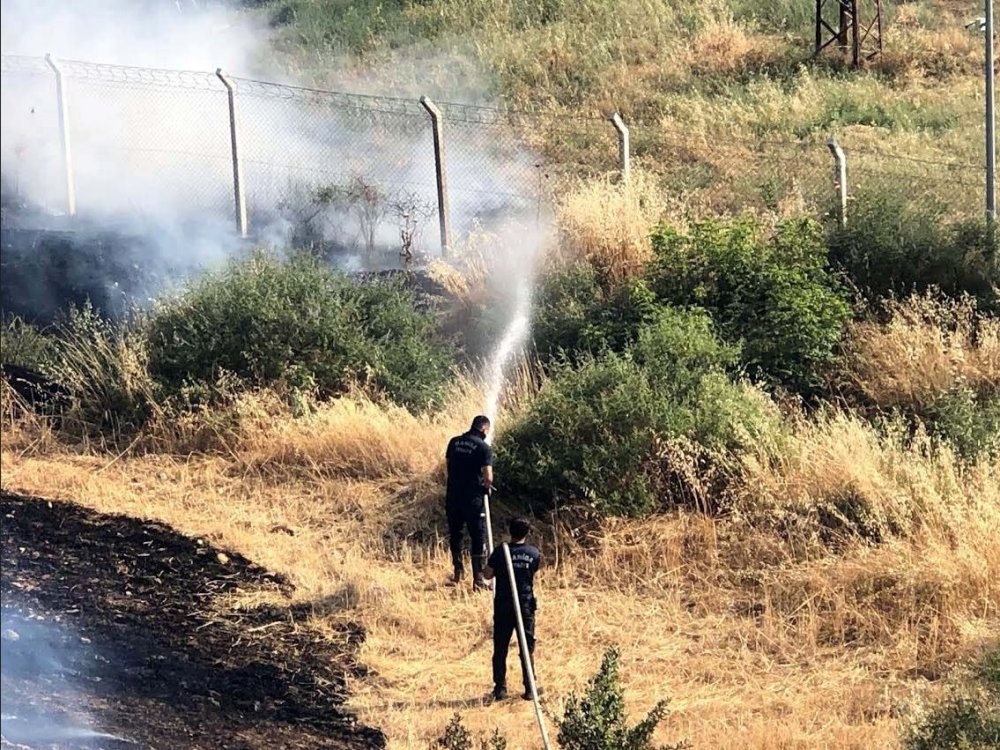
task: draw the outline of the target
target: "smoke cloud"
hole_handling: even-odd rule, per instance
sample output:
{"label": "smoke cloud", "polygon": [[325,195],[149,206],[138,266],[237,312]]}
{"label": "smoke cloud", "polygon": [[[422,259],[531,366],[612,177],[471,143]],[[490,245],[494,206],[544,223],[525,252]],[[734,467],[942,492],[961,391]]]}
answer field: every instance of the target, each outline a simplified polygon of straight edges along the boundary
{"label": "smoke cloud", "polygon": [[[191,0],[95,0],[91,2],[2,0],[2,53],[35,57],[5,65],[0,93],[0,150],[3,184],[4,265],[10,269],[38,247],[35,232],[55,229],[71,231],[73,247],[93,247],[98,233],[116,232],[122,239],[122,256],[135,256],[133,280],[109,277],[95,296],[150,296],[165,279],[177,279],[228,258],[243,246],[236,233],[228,104],[224,84],[213,74],[217,67],[236,77],[240,151],[252,242],[279,248],[320,243],[346,269],[397,267],[408,234],[417,255],[439,253],[433,149],[429,117],[417,102],[346,99],[300,89],[257,84],[245,79],[288,80],[268,66],[270,31],[259,14]],[[446,121],[447,165],[452,227],[456,238],[478,227],[504,234],[506,225],[536,222],[540,200],[535,156],[497,126],[465,121]],[[37,59],[50,52],[64,68],[78,217],[68,219],[54,74]],[[378,72],[343,76],[379,91]],[[157,68],[160,72],[111,69],[81,62]],[[38,289],[39,296],[59,297],[55,290]]]}
{"label": "smoke cloud", "polygon": [[259,17],[214,4],[184,0],[91,0],[84,2],[69,0],[3,0],[1,4],[3,21],[0,43],[4,54],[38,55],[48,52],[62,59],[95,61],[109,64],[189,70],[212,70],[220,66],[250,74],[266,72],[259,68],[267,40],[267,29]]}
{"label": "smoke cloud", "polygon": [[[5,603],[0,620],[0,664],[3,672],[4,688],[3,710],[0,714],[0,735],[8,742],[21,746],[64,746],[103,740],[100,746],[107,746],[108,740],[116,746],[129,744],[127,740],[94,727],[93,719],[84,713],[77,685],[92,680],[100,680],[99,676],[91,673],[88,664],[108,660],[94,646],[64,625],[42,619],[21,608]],[[40,692],[54,700],[32,700]]]}
{"label": "smoke cloud", "polygon": [[[3,277],[0,301],[5,310],[45,322],[67,303],[87,296],[109,315],[123,311],[242,251],[250,244],[282,248],[319,245],[335,263],[350,271],[401,267],[407,249],[419,260],[440,254],[433,141],[429,115],[413,97],[407,101],[335,96],[294,86],[257,83],[290,80],[269,66],[271,31],[259,14],[192,0],[95,0],[85,3],[50,0],[0,0],[3,54],[33,57],[5,62],[0,97],[0,149],[3,190]],[[488,413],[496,412],[506,371],[529,332],[532,278],[538,254],[549,239],[550,220],[544,208],[544,178],[537,156],[521,143],[502,119],[475,109],[440,104],[445,114],[445,148],[453,248],[461,248],[470,233],[489,235],[490,296],[496,303],[497,351],[488,365]],[[250,243],[236,234],[228,98],[217,67],[235,78],[242,179],[249,217]],[[50,52],[64,70],[77,216],[68,217],[54,72],[38,59]],[[365,93],[418,93],[420,89],[400,82],[400,66],[389,76],[377,70],[327,70],[322,82],[365,87]],[[448,99],[481,100],[478,91],[466,90]],[[465,81],[475,89],[484,81],[466,74]]]}

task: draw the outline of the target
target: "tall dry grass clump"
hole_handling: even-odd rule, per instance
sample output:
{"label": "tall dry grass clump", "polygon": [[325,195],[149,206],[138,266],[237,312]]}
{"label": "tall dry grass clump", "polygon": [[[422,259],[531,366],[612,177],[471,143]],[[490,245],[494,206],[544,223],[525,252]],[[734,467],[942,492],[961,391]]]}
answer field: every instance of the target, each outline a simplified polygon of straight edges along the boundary
{"label": "tall dry grass clump", "polygon": [[653,178],[636,171],[628,184],[613,183],[609,180],[584,182],[566,194],[557,209],[557,221],[562,255],[565,259],[586,260],[612,280],[619,281],[639,273],[653,255],[649,237],[664,211],[664,197]]}
{"label": "tall dry grass clump", "polygon": [[[471,375],[458,372],[452,378],[443,409],[418,413],[387,401],[377,401],[358,389],[338,399],[310,405],[302,414],[296,415],[277,397],[260,394],[241,409],[248,417],[228,452],[244,466],[277,477],[293,475],[313,479],[336,477],[349,479],[384,480],[400,485],[428,482],[442,484],[444,450],[449,438],[468,429],[473,416],[482,412],[485,399],[485,385]],[[501,431],[530,400],[537,388],[538,373],[523,361],[509,372],[494,420],[496,428]]]}
{"label": "tall dry grass clump", "polygon": [[720,519],[687,510],[640,519],[603,519],[586,526],[562,527],[557,518],[545,549],[559,560],[556,581],[570,588],[582,585],[637,598],[651,596],[702,616],[720,616],[732,626],[719,626],[733,639],[730,645],[791,663],[819,659],[848,646],[862,659],[874,659],[893,672],[939,676],[978,639],[996,635],[995,623],[1000,621],[1000,536],[1000,468],[995,459],[964,465],[953,452],[925,440],[880,433],[865,420],[847,413],[833,412],[793,422],[779,447],[744,455],[741,479],[730,487],[729,511]]}
{"label": "tall dry grass clump", "polygon": [[4,449],[22,454],[45,451],[53,448],[56,443],[52,422],[38,413],[32,404],[11,385],[6,378],[0,378],[0,433]]}
{"label": "tall dry grass clump", "polygon": [[494,234],[477,227],[459,239],[451,251],[449,260],[434,259],[427,267],[427,274],[439,284],[459,303],[469,309],[484,303],[488,296],[490,278],[496,271],[497,260],[505,255],[498,246],[499,238]]}
{"label": "tall dry grass clump", "polygon": [[963,465],[949,447],[935,444],[922,435],[911,436],[902,428],[879,431],[859,415],[835,411],[798,421],[781,450],[746,454],[743,459],[744,487],[736,509],[750,517],[768,517],[778,527],[789,514],[810,520],[811,531],[830,530],[825,539],[858,539],[878,543],[897,536],[928,540],[945,540],[967,535],[968,524],[1000,523],[1000,468],[995,458],[985,457],[970,465]]}
{"label": "tall dry grass clump", "polygon": [[915,668],[953,658],[970,622],[1000,617],[1000,539],[994,530],[1000,525],[1000,465],[995,457],[983,457],[973,464],[963,463],[951,449],[924,438],[878,431],[859,416],[835,412],[799,422],[781,454],[749,456],[744,459],[745,484],[735,503],[735,518],[749,530],[735,536],[724,556],[727,570],[765,566],[757,584],[768,606],[786,617],[783,627],[802,628],[808,619],[808,635],[818,646],[860,642],[897,648]]}
{"label": "tall dry grass clump", "polygon": [[698,75],[723,75],[735,73],[748,65],[762,62],[779,47],[760,34],[756,34],[726,15],[709,21],[696,33],[690,39],[687,59],[691,61],[691,73]]}
{"label": "tall dry grass clump", "polygon": [[447,410],[417,415],[403,407],[374,401],[360,392],[325,403],[296,418],[288,418],[258,425],[255,430],[244,432],[234,450],[241,463],[266,473],[279,475],[298,474],[315,477],[334,476],[351,478],[413,480],[440,468],[447,439],[465,429],[472,416],[482,409],[482,391],[468,379],[462,378],[452,387]]}
{"label": "tall dry grass clump", "polygon": [[937,398],[957,387],[965,387],[977,390],[1000,388],[1000,319],[978,315],[973,298],[944,299],[929,293],[888,303],[889,321],[884,325],[871,321],[859,321],[851,324],[846,341],[846,359],[845,374],[849,383],[873,403],[883,408],[904,407],[925,408]]}

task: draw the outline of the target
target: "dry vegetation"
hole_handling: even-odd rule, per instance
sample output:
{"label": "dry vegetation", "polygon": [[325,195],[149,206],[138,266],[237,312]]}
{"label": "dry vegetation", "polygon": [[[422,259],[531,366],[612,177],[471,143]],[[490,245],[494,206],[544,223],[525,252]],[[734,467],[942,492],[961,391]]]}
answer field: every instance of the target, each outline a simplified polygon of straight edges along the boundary
{"label": "dry vegetation", "polygon": [[558,207],[557,218],[563,254],[569,258],[588,262],[615,280],[634,275],[653,257],[649,236],[667,208],[662,192],[649,175],[640,172],[635,175],[629,184],[613,184],[607,181],[585,182],[565,194]]}
{"label": "dry vegetation", "polygon": [[[593,672],[606,645],[620,644],[627,696],[634,711],[648,709],[660,697],[671,695],[673,712],[660,730],[663,741],[688,736],[696,747],[800,748],[894,748],[903,716],[931,679],[1000,634],[1000,503],[1000,473],[994,461],[963,468],[950,454],[919,442],[906,448],[849,416],[835,413],[823,419],[791,424],[785,461],[746,458],[744,490],[730,516],[714,520],[693,512],[572,529],[559,519],[541,534],[550,565],[540,579],[539,671],[551,709]],[[4,395],[3,488],[80,501],[96,509],[154,518],[226,546],[292,578],[299,598],[313,602],[316,628],[344,618],[363,621],[368,633],[361,657],[374,672],[354,686],[353,705],[366,721],[385,730],[393,747],[426,747],[459,708],[472,729],[501,728],[515,747],[533,747],[535,732],[528,704],[480,705],[489,686],[489,599],[447,586],[448,556],[441,539],[441,446],[482,400],[479,390],[468,381],[455,387],[447,412],[418,417],[353,396],[294,419],[263,396],[246,396],[238,406],[242,425],[219,436],[215,454],[113,455],[57,442],[42,422],[13,418],[12,395]],[[876,516],[909,519],[895,536],[876,546],[844,528],[825,540],[819,512],[839,488],[849,488]]]}
{"label": "dry vegetation", "polygon": [[923,407],[958,385],[977,389],[1000,385],[1000,321],[994,318],[976,319],[974,302],[968,299],[947,301],[931,294],[888,304],[889,320],[884,326],[870,320],[854,323],[848,346],[847,378],[872,402],[884,407],[903,406]]}
{"label": "dry vegetation", "polygon": [[[784,414],[775,449],[740,456],[724,515],[682,511],[643,520],[573,523],[567,514],[543,520],[541,539],[548,562],[540,581],[538,672],[551,712],[593,673],[606,646],[620,645],[626,694],[634,714],[669,696],[672,712],[658,731],[663,742],[688,737],[696,748],[867,750],[898,747],[900,728],[912,706],[938,689],[932,682],[1000,636],[1000,465],[995,454],[965,462],[921,433],[879,432],[855,413],[832,408],[814,415]],[[441,410],[420,416],[355,394],[293,414],[285,402],[265,392],[240,395],[226,410],[157,418],[123,451],[70,443],[3,391],[2,482],[5,489],[78,501],[99,510],[154,518],[233,549],[293,580],[299,599],[314,603],[312,625],[327,633],[340,618],[361,622],[368,633],[360,658],[373,671],[352,687],[352,704],[365,722],[384,729],[393,748],[425,748],[459,709],[472,730],[502,729],[516,749],[537,744],[530,706],[520,700],[489,707],[490,601],[446,584],[451,564],[443,541],[442,446],[482,405],[481,388],[458,377]],[[665,182],[636,171],[631,187],[600,180],[561,194],[555,223],[564,254],[626,278],[650,258],[649,232],[658,220],[750,203],[779,217],[809,204],[811,174],[828,189],[830,161],[821,140],[835,127],[856,147],[873,146],[926,158],[968,158],[978,120],[976,39],[928,22],[939,3],[901,5],[883,70],[847,78],[788,62],[785,35],[732,15],[732,2],[698,5],[692,33],[680,33],[670,2],[623,3],[612,33],[598,21],[575,37],[577,17],[510,33],[514,3],[406,3],[410,15],[438,14],[440,25],[465,33],[514,104],[543,97],[554,113],[619,109],[650,124],[633,132],[639,163]],[[889,323],[857,322],[849,333],[844,380],[878,407],[919,406],[960,384],[975,388],[1000,382],[1000,334],[994,319],[972,330],[968,303],[943,304],[927,297],[891,306]],[[487,299],[488,256],[474,242],[462,250],[463,274],[441,265],[436,276],[471,313]],[[756,138],[793,133],[797,142],[768,151]],[[516,407],[538,374],[525,372],[507,403]],[[851,174],[875,179],[886,164],[873,158]],[[613,41],[600,47],[615,63],[585,61],[609,33]],[[743,169],[751,159],[771,171],[771,183]],[[498,522],[510,513],[499,496]],[[611,3],[581,3],[595,13]]]}
{"label": "dry vegetation", "polygon": [[[830,208],[830,159],[825,140],[835,134],[849,153],[851,189],[905,182],[916,193],[941,200],[966,217],[980,206],[982,145],[981,37],[965,29],[974,8],[940,0],[918,0],[886,6],[886,53],[864,71],[852,74],[830,53],[820,62],[812,61],[812,0],[679,2],[675,0],[645,0],[530,3],[517,0],[447,0],[379,5],[379,12],[365,13],[368,3],[333,0],[271,0],[268,7],[290,9],[291,22],[277,33],[278,56],[299,75],[331,87],[412,95],[431,93],[444,101],[476,99],[537,111],[553,119],[540,127],[542,152],[556,165],[581,165],[598,172],[614,169],[614,135],[607,123],[576,121],[582,115],[601,119],[618,110],[631,125],[634,161],[657,176],[673,198],[699,210],[767,208],[798,202],[822,211]],[[958,169],[942,168],[940,163],[958,163]]]}

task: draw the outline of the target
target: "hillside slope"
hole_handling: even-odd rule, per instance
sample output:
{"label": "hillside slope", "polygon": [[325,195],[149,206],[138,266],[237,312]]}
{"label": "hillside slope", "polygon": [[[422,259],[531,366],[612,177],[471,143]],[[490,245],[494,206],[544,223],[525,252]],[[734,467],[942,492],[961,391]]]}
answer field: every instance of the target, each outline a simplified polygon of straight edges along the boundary
{"label": "hillside slope", "polygon": [[[790,199],[814,203],[829,181],[830,161],[824,141],[835,134],[851,156],[852,188],[891,189],[905,181],[914,192],[966,211],[981,204],[983,144],[982,37],[965,28],[976,8],[942,0],[885,4],[885,54],[862,72],[851,71],[833,52],[812,60],[812,0],[788,0],[764,4],[735,0],[689,3],[676,0],[607,0],[528,2],[521,0],[434,0],[430,2],[351,0],[270,0],[264,10],[274,27],[279,59],[299,75],[323,85],[413,95],[428,93],[447,101],[479,101],[540,111],[557,118],[602,117],[618,110],[632,126],[632,148],[639,165],[660,175],[673,194],[694,205],[737,209],[749,204],[773,208]],[[545,149],[555,161],[605,163],[603,150],[614,150],[610,128],[607,141],[567,133],[584,127],[567,119],[544,127]]]}
{"label": "hillside slope", "polygon": [[[751,480],[758,487],[807,497],[824,487],[849,486],[886,501],[917,492],[927,504],[919,532],[875,546],[845,536],[835,553],[809,552],[812,527],[776,529],[688,512],[572,530],[540,521],[539,540],[551,565],[541,572],[537,667],[549,710],[557,717],[569,692],[584,685],[609,644],[619,644],[628,706],[634,715],[669,696],[672,711],[656,736],[664,742],[687,738],[698,748],[867,750],[898,747],[900,731],[917,704],[940,693],[939,677],[999,638],[1000,544],[993,531],[1000,522],[1000,475],[989,461],[957,474],[948,459],[893,448],[850,419],[809,428],[801,437],[802,458],[783,466],[758,466]],[[537,739],[529,705],[519,701],[489,706],[490,599],[447,584],[450,566],[442,529],[440,446],[480,393],[436,416],[419,418],[356,400],[342,400],[300,420],[263,414],[224,455],[118,457],[57,446],[44,431],[6,430],[1,457],[4,490],[78,499],[94,510],[154,519],[242,554],[290,578],[310,629],[338,642],[346,622],[362,622],[367,634],[358,658],[369,670],[349,681],[350,704],[363,722],[382,728],[392,748],[423,748],[440,734],[456,709],[474,731],[502,730],[514,747],[532,747]],[[239,408],[244,415],[256,414],[252,398]],[[496,509],[497,528],[511,510]]]}

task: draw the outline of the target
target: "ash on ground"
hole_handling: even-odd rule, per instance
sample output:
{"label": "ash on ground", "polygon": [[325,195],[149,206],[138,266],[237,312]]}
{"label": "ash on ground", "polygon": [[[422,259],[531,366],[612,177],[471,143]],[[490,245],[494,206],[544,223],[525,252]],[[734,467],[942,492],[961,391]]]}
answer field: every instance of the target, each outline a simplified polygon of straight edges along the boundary
{"label": "ash on ground", "polygon": [[223,606],[222,597],[239,592],[269,592],[279,600],[291,592],[291,584],[237,554],[223,551],[157,523],[93,512],[77,505],[3,493],[0,502],[2,526],[2,698],[0,748],[107,748],[223,748],[242,749],[380,748],[386,743],[380,731],[361,725],[344,708],[346,675],[362,671],[353,656],[363,633],[355,626],[344,626],[340,642],[320,636],[306,625],[310,605],[270,606],[238,611]]}

